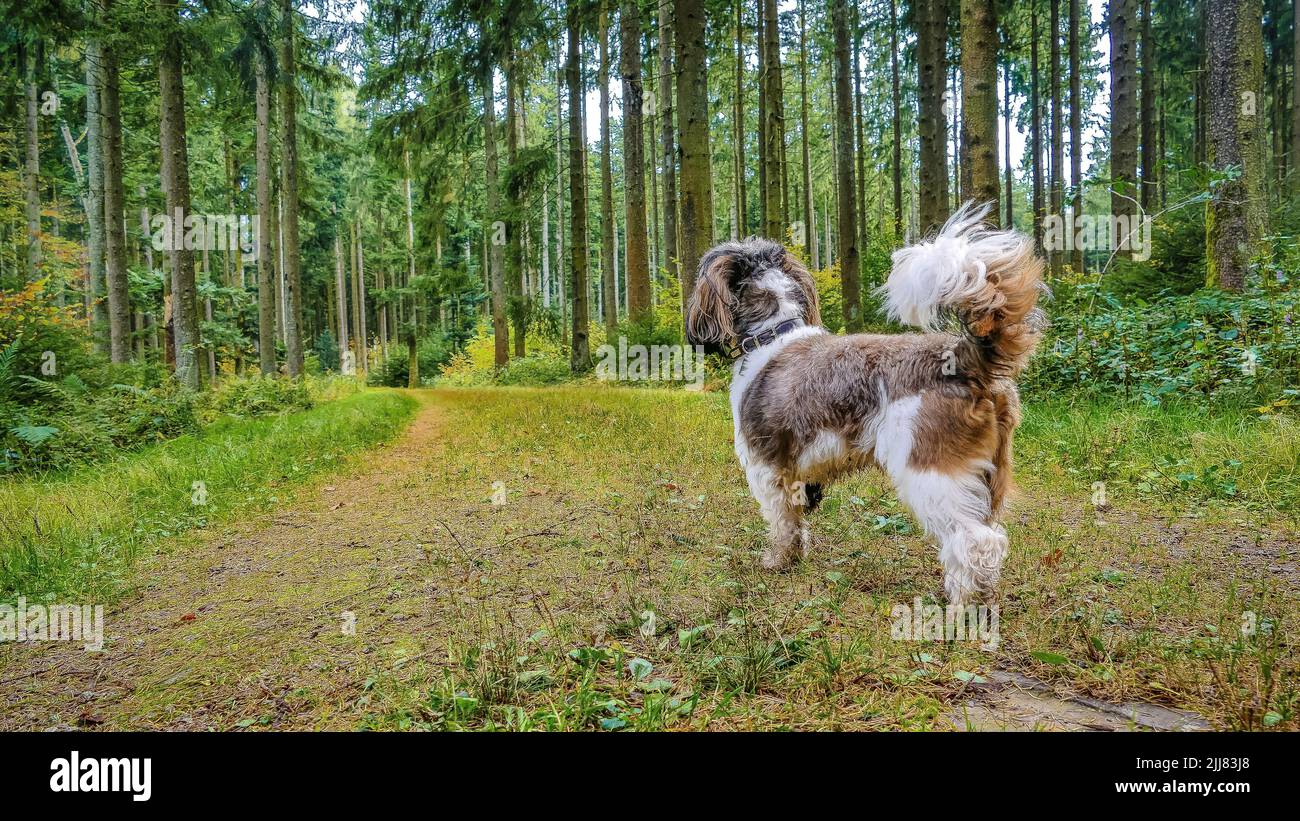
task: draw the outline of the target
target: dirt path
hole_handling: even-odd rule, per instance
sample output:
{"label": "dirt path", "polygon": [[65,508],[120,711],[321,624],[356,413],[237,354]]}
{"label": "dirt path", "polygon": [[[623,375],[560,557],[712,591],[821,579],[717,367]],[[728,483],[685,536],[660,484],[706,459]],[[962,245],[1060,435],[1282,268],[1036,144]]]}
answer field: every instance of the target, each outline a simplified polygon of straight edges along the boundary
{"label": "dirt path", "polygon": [[0,651],[10,656],[0,668],[0,727],[7,729],[224,729],[260,724],[282,729],[354,727],[353,709],[363,683],[354,674],[376,648],[418,631],[413,612],[390,612],[388,605],[403,587],[421,583],[411,571],[425,558],[417,546],[429,522],[421,505],[402,502],[417,498],[439,454],[440,413],[425,393],[422,409],[399,441],[358,458],[354,475],[329,479],[301,490],[292,506],[187,539],[137,568],[144,585],[137,597],[105,610],[105,647],[101,653],[86,652],[80,645],[11,645]]}

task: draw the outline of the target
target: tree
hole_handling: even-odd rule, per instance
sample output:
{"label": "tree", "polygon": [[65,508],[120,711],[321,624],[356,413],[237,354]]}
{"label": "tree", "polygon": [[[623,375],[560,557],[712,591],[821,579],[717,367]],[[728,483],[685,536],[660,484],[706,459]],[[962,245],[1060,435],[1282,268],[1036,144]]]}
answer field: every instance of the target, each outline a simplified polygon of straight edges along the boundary
{"label": "tree", "polygon": [[100,135],[101,117],[99,100],[101,51],[99,35],[95,34],[87,40],[85,60],[87,133],[86,142],[88,184],[86,198],[88,270],[86,288],[87,302],[94,305],[92,331],[98,348],[105,352],[109,351],[104,335],[107,323],[107,312],[100,295],[105,279],[105,243],[102,144]]}
{"label": "tree", "polygon": [[650,286],[647,245],[646,200],[643,117],[643,96],[641,72],[641,50],[640,8],[636,0],[623,0],[620,16],[620,68],[623,96],[623,153],[625,200],[626,283],[630,318],[635,321],[644,318],[651,306]]}
{"label": "tree", "polygon": [[853,97],[851,87],[852,70],[850,64],[849,25],[847,0],[832,0],[832,23],[834,47],[834,79],[836,131],[838,146],[836,154],[836,172],[838,192],[838,216],[837,225],[844,322],[846,330],[851,333],[861,330],[863,320],[860,301],[860,276],[858,238],[858,218],[856,205],[854,160],[851,148],[854,144],[853,123]]}
{"label": "tree", "polygon": [[[157,6],[164,29],[159,64],[160,96],[160,140],[167,211],[171,217],[190,214],[189,162],[186,141],[185,104],[179,10],[177,0],[157,0]],[[172,319],[174,331],[175,376],[182,385],[196,390],[201,387],[201,375],[198,367],[197,352],[200,343],[193,252],[182,243],[175,242],[175,233],[182,227],[173,225],[172,249],[170,255],[172,271]]]}
{"label": "tree", "polygon": [[917,58],[919,99],[920,175],[918,189],[919,229],[923,236],[942,225],[947,220],[949,203],[947,149],[947,121],[944,102],[947,72],[946,49],[947,42],[948,0],[917,0],[916,15],[918,22]]}
{"label": "tree", "polygon": [[713,242],[712,184],[709,134],[705,26],[704,0],[674,0],[677,42],[676,53],[678,70],[677,105],[681,138],[681,182],[679,258],[683,314],[693,288],[699,260]]}
{"label": "tree", "polygon": [[1207,26],[1214,36],[1208,38],[1208,162],[1215,171],[1229,175],[1214,188],[1206,219],[1207,255],[1207,283],[1227,290],[1238,291],[1243,287],[1249,263],[1267,229],[1263,180],[1264,160],[1260,106],[1263,82],[1263,51],[1261,0],[1218,0],[1208,8]]}
{"label": "tree", "polygon": [[600,91],[601,144],[600,159],[601,191],[601,281],[602,310],[607,339],[612,340],[616,336],[618,306],[615,270],[615,236],[609,107],[609,91],[610,58],[608,46],[609,32],[607,0],[601,0],[598,15],[597,33],[599,62],[598,84]]}
{"label": "tree", "polygon": [[[257,221],[258,346],[260,371],[264,375],[276,374],[275,317],[276,313],[272,242],[271,155],[270,138],[271,84],[269,73],[269,46],[263,38],[257,37],[253,45],[253,55],[255,78],[255,145]],[[340,335],[341,350],[347,350],[346,335]],[[340,306],[341,313],[346,307],[345,300]]]}
{"label": "tree", "polygon": [[1139,130],[1141,163],[1140,188],[1140,205],[1144,213],[1150,210],[1154,204],[1157,185],[1157,163],[1155,139],[1155,113],[1156,107],[1154,77],[1157,65],[1152,29],[1152,0],[1142,0],[1142,16],[1140,30],[1140,57],[1141,61]]}
{"label": "tree", "polygon": [[764,215],[763,235],[781,242],[785,235],[783,221],[781,191],[781,154],[784,138],[783,86],[777,8],[777,0],[763,0],[763,37],[761,45],[764,53],[761,81],[763,89],[763,130],[764,148],[762,154],[765,172],[763,189]]}
{"label": "tree", "polygon": [[39,137],[37,59],[39,44],[28,43],[25,49],[25,98],[26,104],[24,169],[23,178],[24,208],[26,223],[26,272],[28,281],[40,279],[42,258]]}
{"label": "tree", "polygon": [[800,29],[799,33],[800,55],[800,120],[803,184],[803,209],[804,231],[813,269],[818,271],[821,267],[817,239],[815,213],[813,207],[812,184],[812,167],[810,158],[807,53],[807,28],[805,4],[804,0],[799,0],[799,13]]}
{"label": "tree", "polygon": [[[124,214],[125,206],[120,88],[116,38],[111,36],[102,41],[100,56],[100,159],[102,163],[105,240],[105,268],[111,361],[120,363],[129,360],[131,353],[131,324],[126,259]],[[101,10],[107,16],[110,12],[111,1],[103,0]]]}
{"label": "tree", "polygon": [[[296,105],[297,99],[295,43],[295,26],[293,0],[281,0],[282,26],[282,49],[279,69],[282,81],[281,158],[281,187],[284,205],[282,220],[285,304],[286,363],[288,375],[294,379],[303,375],[304,357],[302,342],[302,294],[299,231],[298,160]],[[364,349],[364,336],[361,340]]]}
{"label": "tree", "polygon": [[[1064,205],[1064,133],[1062,111],[1062,93],[1060,72],[1061,54],[1061,45],[1059,11],[1060,0],[1049,0],[1050,6],[1049,25],[1051,38],[1049,53],[1050,64],[1049,75],[1051,115],[1050,170],[1050,208],[1053,215],[1060,219]],[[1063,249],[1055,248],[1048,251],[1052,275],[1060,275]]]}
{"label": "tree", "polygon": [[591,366],[589,343],[587,294],[588,280],[587,204],[583,152],[585,140],[582,111],[585,90],[581,78],[581,0],[568,0],[566,12],[567,26],[567,51],[566,74],[569,104],[569,174],[571,209],[571,261],[572,328],[570,354],[570,368],[574,374],[586,372]]}
{"label": "tree", "polygon": [[494,339],[494,362],[497,367],[503,367],[508,363],[510,351],[506,304],[507,298],[504,265],[504,221],[499,219],[500,211],[499,199],[500,193],[493,71],[490,64],[485,64],[479,80],[483,109],[482,118],[485,178],[485,209],[483,223],[483,231],[488,243],[489,279],[491,294],[491,309]]}
{"label": "tree", "polygon": [[[1111,94],[1111,167],[1110,172],[1112,183],[1111,211],[1114,217],[1124,219],[1126,224],[1136,213],[1136,181],[1138,124],[1137,113],[1137,80],[1134,37],[1135,29],[1135,0],[1110,0],[1108,9],[1110,40]],[[1122,236],[1115,239],[1119,242],[1118,257],[1131,257],[1131,246]]]}
{"label": "tree", "polygon": [[894,237],[900,240],[903,236],[902,169],[901,146],[902,142],[901,119],[901,100],[898,58],[898,35],[897,0],[890,0],[890,36],[891,52],[890,59],[891,81],[892,123],[892,164]]}
{"label": "tree", "polygon": [[965,164],[963,168],[963,196],[979,203],[993,203],[989,219],[995,223],[1000,217],[1000,188],[997,135],[997,32],[994,0],[961,0],[961,64],[962,116],[961,139]]}
{"label": "tree", "polygon": [[[1079,30],[1081,25],[1080,16],[1080,0],[1069,0],[1068,24],[1069,28],[1069,46],[1070,128],[1071,182],[1074,189],[1072,211],[1076,219],[1083,214],[1082,146],[1082,71]],[[1083,248],[1077,246],[1074,251],[1073,266],[1076,272],[1082,272],[1084,267]]]}
{"label": "tree", "polygon": [[667,0],[659,0],[658,7],[659,41],[658,45],[659,67],[659,79],[657,93],[658,110],[661,121],[663,172],[663,268],[671,276],[678,275],[678,203],[676,181],[676,156],[674,118],[674,75],[673,71],[674,27],[672,15],[672,3]]}

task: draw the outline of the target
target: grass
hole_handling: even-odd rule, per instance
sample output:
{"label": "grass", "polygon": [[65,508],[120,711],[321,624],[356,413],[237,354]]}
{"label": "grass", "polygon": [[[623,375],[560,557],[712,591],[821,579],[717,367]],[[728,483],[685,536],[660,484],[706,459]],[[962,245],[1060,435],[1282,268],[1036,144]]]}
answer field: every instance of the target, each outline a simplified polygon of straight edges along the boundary
{"label": "grass", "polygon": [[409,396],[372,390],[321,405],[309,411],[251,419],[224,418],[199,431],[93,467],[42,479],[0,479],[0,603],[23,595],[31,600],[112,602],[133,588],[133,561],[151,547],[174,535],[285,502],[288,488],[313,474],[338,468],[347,455],[390,439],[408,420],[416,404]]}
{"label": "grass", "polygon": [[[1013,546],[1001,593],[1000,643],[895,641],[890,636],[892,606],[937,600],[942,588],[934,553],[881,476],[869,472],[833,487],[813,523],[819,542],[811,560],[782,575],[757,569],[764,528],[731,453],[731,426],[724,396],[665,391],[497,389],[438,392],[437,403],[446,413],[443,488],[457,535],[435,538],[426,584],[462,593],[429,626],[434,659],[405,663],[416,645],[370,670],[359,708],[367,728],[623,729],[946,728],[989,671],[1016,671],[1101,700],[1151,702],[1195,711],[1220,728],[1296,727],[1295,642],[1288,627],[1298,612],[1293,553],[1298,429],[1291,419],[1056,402],[1028,407],[1018,446],[1020,494],[1008,523]],[[1107,498],[1099,500],[1095,482],[1106,482]],[[504,505],[490,500],[503,487]]]}

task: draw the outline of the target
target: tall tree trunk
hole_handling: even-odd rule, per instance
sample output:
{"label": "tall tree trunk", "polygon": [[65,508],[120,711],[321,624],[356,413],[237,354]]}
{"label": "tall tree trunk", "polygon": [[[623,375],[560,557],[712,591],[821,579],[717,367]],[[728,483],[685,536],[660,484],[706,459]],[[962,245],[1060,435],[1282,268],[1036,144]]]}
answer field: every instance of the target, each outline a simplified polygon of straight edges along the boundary
{"label": "tall tree trunk", "polygon": [[1011,134],[1013,127],[1011,108],[1011,64],[1010,53],[1012,49],[1009,39],[1006,45],[1007,51],[1003,63],[1003,91],[1002,104],[1004,127],[1004,155],[1003,159],[1004,171],[1005,213],[1004,224],[1009,227],[1014,225],[1014,199],[1013,172],[1011,156]]}
{"label": "tall tree trunk", "polygon": [[763,73],[761,79],[764,92],[764,141],[763,160],[765,164],[765,187],[763,191],[765,221],[762,231],[763,235],[781,242],[785,236],[781,195],[782,191],[781,150],[784,135],[782,103],[783,97],[777,5],[776,0],[763,0]]}
{"label": "tall tree trunk", "polygon": [[861,330],[863,320],[860,299],[860,278],[858,236],[858,222],[854,160],[851,148],[854,144],[853,119],[852,69],[850,55],[850,20],[847,0],[832,0],[832,23],[834,47],[834,82],[836,131],[838,148],[836,154],[836,173],[838,193],[838,215],[837,226],[844,321],[845,329],[851,333]]}
{"label": "tall tree trunk", "polygon": [[348,299],[346,285],[346,273],[342,253],[341,225],[335,232],[334,244],[335,264],[335,294],[338,307],[337,314],[337,327],[338,345],[340,353],[340,372],[347,373],[355,370],[355,361],[352,368],[345,368],[343,360],[345,353],[349,351],[348,318]]}
{"label": "tall tree trunk", "polygon": [[651,306],[647,237],[646,196],[643,120],[643,94],[641,72],[641,45],[640,8],[636,0],[623,0],[620,16],[620,68],[623,98],[623,153],[625,200],[624,215],[625,231],[627,299],[629,317],[635,322],[645,319]]}
{"label": "tall tree trunk", "polygon": [[276,328],[276,291],[274,281],[274,263],[272,245],[272,224],[270,124],[271,90],[268,76],[267,55],[259,43],[254,49],[256,129],[255,140],[257,223],[258,346],[260,371],[264,376],[277,373],[275,336]]}
{"label": "tall tree trunk", "polygon": [[890,0],[891,85],[892,105],[892,166],[894,225],[894,234],[896,239],[900,239],[904,236],[902,190],[902,166],[901,145],[902,141],[900,77],[898,59],[898,35],[897,0]]}
{"label": "tall tree trunk", "polygon": [[743,237],[748,236],[746,183],[744,99],[745,95],[744,82],[745,75],[744,54],[744,30],[742,16],[742,0],[734,0],[735,38],[734,68],[735,86],[733,97],[733,114],[734,196],[738,236]]}
{"label": "tall tree trunk", "polygon": [[[404,173],[403,181],[406,224],[406,275],[405,284],[408,288],[414,287],[413,282],[416,276],[414,247],[415,241],[413,214],[413,200],[411,182],[411,175],[410,152],[405,147],[403,151]],[[418,334],[418,297],[412,295],[409,310],[410,338],[414,339]]]}
{"label": "tall tree trunk", "polygon": [[[525,331],[527,315],[525,304],[527,293],[524,282],[523,222],[514,207],[505,210],[509,216],[507,228],[507,244],[505,283],[509,313],[513,327],[514,356],[521,358],[526,355],[526,340]],[[522,113],[519,98],[521,94],[517,59],[512,45],[507,54],[506,77],[507,106],[506,113],[506,132],[507,166],[513,168],[516,164],[520,148],[521,123]]]}
{"label": "tall tree trunk", "polygon": [[657,108],[661,118],[663,177],[663,267],[670,277],[679,277],[677,170],[677,150],[675,143],[674,114],[674,23],[672,15],[672,2],[662,0],[658,4],[659,42],[658,47],[660,72],[657,94],[658,104]]}
{"label": "tall tree trunk", "polygon": [[[1051,41],[1049,58],[1051,62],[1049,71],[1051,118],[1050,169],[1050,208],[1053,215],[1059,219],[1063,213],[1064,197],[1064,135],[1062,111],[1062,93],[1060,67],[1061,61],[1061,46],[1059,8],[1061,0],[1049,0],[1050,6],[1049,24]],[[1049,249],[1050,270],[1053,276],[1060,275],[1063,248]]]}
{"label": "tall tree trunk", "polygon": [[767,49],[764,30],[765,24],[765,0],[758,0],[755,16],[756,26],[756,45],[758,80],[757,94],[758,100],[757,118],[758,156],[758,169],[759,234],[766,233],[769,218],[767,200],[768,180],[767,141],[766,132],[767,116],[766,69]]}
{"label": "tall tree trunk", "polygon": [[926,235],[947,221],[949,205],[947,146],[947,120],[944,102],[947,73],[946,49],[947,45],[948,0],[918,0],[916,14],[918,21],[917,61],[918,65],[920,159],[919,200],[919,232]]}
{"label": "tall tree trunk", "polygon": [[571,206],[571,270],[572,324],[570,354],[571,371],[576,374],[588,371],[591,365],[589,343],[588,318],[588,279],[587,196],[584,168],[584,151],[585,137],[582,112],[585,91],[581,76],[581,6],[578,0],[567,0],[567,51],[566,74],[569,104],[569,175]]}
{"label": "tall tree trunk", "polygon": [[[1136,59],[1134,38],[1136,26],[1135,0],[1110,0],[1108,9],[1110,41],[1111,83],[1111,171],[1112,187],[1111,210],[1115,217],[1124,219],[1125,230],[1128,230],[1127,222],[1135,213],[1138,124]],[[1119,243],[1118,256],[1131,257],[1131,245],[1122,236],[1113,238]]]}
{"label": "tall tree trunk", "polygon": [[700,258],[713,243],[713,214],[711,192],[711,167],[707,84],[705,11],[703,0],[673,0],[677,38],[676,49],[678,72],[677,105],[681,137],[681,185],[679,259],[683,314],[693,288]]}
{"label": "tall tree trunk", "polygon": [[356,275],[358,327],[357,337],[359,358],[358,365],[363,373],[368,374],[369,370],[369,352],[368,313],[366,295],[365,259],[363,249],[363,237],[362,216],[360,210],[355,218],[356,256]]}
{"label": "tall tree trunk", "polygon": [[1140,202],[1143,213],[1151,210],[1155,200],[1157,180],[1157,163],[1155,139],[1155,111],[1154,76],[1157,64],[1151,23],[1152,7],[1151,0],[1142,0],[1142,10],[1140,54],[1141,65],[1140,88],[1140,124],[1139,128],[1141,157]]}
{"label": "tall tree trunk", "polygon": [[26,222],[26,276],[28,281],[36,281],[41,275],[42,246],[40,234],[41,226],[39,135],[37,60],[38,45],[32,44],[24,48],[26,61],[25,95],[26,101],[24,169],[23,174],[24,207]]}
{"label": "tall tree trunk", "polygon": [[993,203],[989,221],[995,224],[1000,218],[999,200],[1000,190],[997,135],[997,32],[994,0],[961,0],[962,145],[968,166],[969,189],[962,195],[979,203]]}
{"label": "tall tree trunk", "polygon": [[[97,349],[104,353],[109,351],[107,333],[108,317],[106,307],[101,298],[105,285],[104,177],[102,159],[100,95],[101,79],[101,42],[97,37],[87,41],[85,62],[86,82],[86,99],[88,188],[86,197],[88,270],[87,275],[88,318],[92,320],[92,331]],[[150,232],[148,223],[144,226],[147,243]]]}
{"label": "tall tree trunk", "polygon": [[1238,292],[1244,286],[1248,265],[1268,227],[1263,181],[1265,165],[1259,101],[1263,90],[1262,0],[1216,0],[1207,11],[1207,30],[1215,34],[1208,38],[1208,160],[1212,168],[1221,172],[1235,166],[1241,174],[1218,185],[1207,208],[1207,284]]}
{"label": "tall tree trunk", "polygon": [[599,9],[597,30],[599,62],[597,83],[600,96],[600,123],[601,145],[600,157],[601,195],[601,306],[607,341],[612,341],[617,333],[618,301],[615,265],[616,258],[609,105],[609,89],[610,60],[608,44],[609,33],[607,0],[601,0]]}
{"label": "tall tree trunk", "polygon": [[[1080,33],[1081,19],[1080,0],[1069,0],[1069,57],[1071,182],[1074,189],[1072,211],[1076,221],[1083,215],[1082,142],[1082,73],[1080,43]],[[1072,264],[1077,273],[1082,273],[1084,269],[1083,248],[1076,242]]]}
{"label": "tall tree trunk", "polygon": [[[118,63],[112,37],[103,43],[101,54],[100,138],[104,191],[105,267],[111,362],[127,362],[131,356],[131,317],[128,286],[124,220],[125,198],[123,179],[123,152]],[[111,4],[105,1],[101,7],[107,15]]]}
{"label": "tall tree trunk", "polygon": [[503,367],[508,363],[510,351],[509,337],[510,333],[506,305],[507,293],[503,260],[505,222],[500,219],[498,155],[493,75],[491,67],[483,69],[480,79],[483,107],[483,131],[485,166],[485,212],[483,222],[483,230],[489,246],[488,256],[492,319],[494,338],[494,362],[496,367]]}
{"label": "tall tree trunk", "polygon": [[858,231],[858,242],[859,252],[866,243],[868,235],[867,224],[866,175],[866,150],[864,134],[864,118],[862,106],[860,45],[862,40],[858,6],[855,2],[852,8],[851,35],[852,49],[851,53],[854,115],[855,145],[857,196],[856,206],[859,220]]}
{"label": "tall tree trunk", "polygon": [[1031,165],[1033,225],[1035,243],[1041,248],[1044,240],[1043,228],[1044,208],[1044,185],[1042,161],[1042,102],[1039,84],[1039,21],[1038,12],[1039,0],[1030,0],[1031,27],[1030,70],[1031,86],[1030,149],[1032,156]]}
{"label": "tall tree trunk", "polygon": [[[179,12],[176,0],[156,0],[165,28],[159,62],[160,94],[160,148],[165,160],[165,182],[167,209],[173,220],[180,214],[183,220],[190,214],[190,197],[183,75]],[[182,385],[197,390],[202,386],[197,357],[200,342],[193,252],[175,241],[173,235],[172,268],[172,314],[174,329],[175,376]],[[183,230],[183,226],[173,226],[173,230]]]}
{"label": "tall tree trunk", "polygon": [[807,28],[805,0],[799,0],[800,41],[800,119],[803,189],[803,200],[802,204],[805,240],[808,249],[813,270],[821,270],[815,214],[813,202],[809,131],[808,100],[807,43]]}
{"label": "tall tree trunk", "polygon": [[1291,110],[1290,189],[1293,195],[1300,195],[1300,0],[1292,0],[1293,20],[1293,36],[1292,99]]}
{"label": "tall tree trunk", "polygon": [[281,185],[284,207],[282,222],[285,294],[285,310],[286,360],[288,376],[296,378],[303,374],[304,358],[302,335],[302,310],[299,229],[298,173],[296,127],[296,79],[295,30],[293,0],[281,0],[282,19],[280,72],[282,81],[281,162],[282,181]]}

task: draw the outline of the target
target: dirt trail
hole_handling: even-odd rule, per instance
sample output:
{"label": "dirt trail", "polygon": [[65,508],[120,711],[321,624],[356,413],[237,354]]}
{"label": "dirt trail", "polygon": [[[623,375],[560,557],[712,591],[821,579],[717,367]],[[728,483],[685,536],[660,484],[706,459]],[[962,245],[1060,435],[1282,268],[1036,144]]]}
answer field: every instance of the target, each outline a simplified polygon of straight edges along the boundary
{"label": "dirt trail", "polygon": [[412,635],[411,613],[387,611],[396,590],[420,581],[412,571],[423,560],[419,537],[430,525],[418,491],[438,459],[441,415],[426,393],[416,419],[397,442],[358,457],[353,475],[329,478],[300,490],[293,505],[187,539],[136,568],[143,585],[138,596],[105,610],[105,650],[89,653],[78,644],[11,645],[0,650],[0,729],[222,729],[258,725],[292,728],[349,728],[355,726],[354,706],[364,684],[354,672],[376,648]]}

